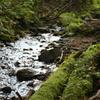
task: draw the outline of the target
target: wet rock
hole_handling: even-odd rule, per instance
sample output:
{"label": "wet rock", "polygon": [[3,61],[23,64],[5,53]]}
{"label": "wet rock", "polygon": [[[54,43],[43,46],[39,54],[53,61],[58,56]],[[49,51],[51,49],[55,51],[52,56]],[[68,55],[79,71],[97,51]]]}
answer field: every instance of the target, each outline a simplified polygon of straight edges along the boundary
{"label": "wet rock", "polygon": [[29,27],[30,32],[31,36],[38,36],[38,28],[36,27]]}
{"label": "wet rock", "polygon": [[24,48],[23,51],[32,51],[34,49],[30,48]]}
{"label": "wet rock", "polygon": [[7,42],[5,42],[6,47],[7,46],[9,46],[13,47],[11,43]]}
{"label": "wet rock", "polygon": [[12,90],[11,87],[7,86],[5,87],[4,87],[0,90],[4,92],[2,93],[9,93],[10,94]]}
{"label": "wet rock", "polygon": [[4,69],[7,67],[3,65],[2,64],[1,68]]}
{"label": "wet rock", "polygon": [[47,79],[51,72],[48,72],[44,74],[39,74],[35,75],[35,78],[39,80],[42,80],[43,81]]}
{"label": "wet rock", "polygon": [[9,72],[9,76],[15,76],[16,74],[14,69]]}
{"label": "wet rock", "polygon": [[59,32],[54,32],[54,34],[53,32],[54,36],[59,36],[63,33]]}
{"label": "wet rock", "polygon": [[26,85],[28,86],[32,86],[33,88],[33,83],[35,82],[30,82]]}
{"label": "wet rock", "polygon": [[34,49],[30,48],[29,48],[30,51]]}
{"label": "wet rock", "polygon": [[43,40],[41,42],[43,43],[47,41]]}
{"label": "wet rock", "polygon": [[0,42],[0,47],[4,47],[6,45],[4,43]]}
{"label": "wet rock", "polygon": [[43,45],[40,45],[40,47],[43,47]]}
{"label": "wet rock", "polygon": [[38,31],[41,33],[50,33],[49,29],[46,27],[38,27]]}
{"label": "wet rock", "polygon": [[14,62],[16,63],[14,64],[16,67],[20,67],[20,62],[16,61],[18,62]]}
{"label": "wet rock", "polygon": [[46,78],[46,74],[40,74],[36,75],[36,77],[38,80],[42,80],[42,81]]}
{"label": "wet rock", "polygon": [[28,49],[23,49],[23,51],[28,51],[30,49],[26,48]]}
{"label": "wet rock", "polygon": [[42,61],[46,63],[53,63],[57,57],[61,55],[61,52],[59,48],[55,48],[51,50],[48,50],[42,51],[40,56],[39,57],[39,61]]}
{"label": "wet rock", "polygon": [[47,66],[40,66],[40,68],[44,69],[48,69],[46,70],[50,71],[50,68]]}
{"label": "wet rock", "polygon": [[18,69],[16,76],[17,74],[17,79],[20,81],[25,81],[33,79],[35,75],[35,71],[28,69],[20,69],[19,71]]}

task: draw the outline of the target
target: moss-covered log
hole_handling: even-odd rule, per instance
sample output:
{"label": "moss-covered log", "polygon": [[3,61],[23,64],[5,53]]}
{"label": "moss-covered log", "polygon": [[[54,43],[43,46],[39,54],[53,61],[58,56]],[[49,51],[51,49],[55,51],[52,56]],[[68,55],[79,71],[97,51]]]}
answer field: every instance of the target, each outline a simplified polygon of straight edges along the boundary
{"label": "moss-covered log", "polygon": [[[74,55],[69,56],[61,65],[57,71],[43,84],[40,88],[29,100],[58,100],[58,96],[62,97],[59,99],[62,100],[76,100],[83,99],[87,94],[88,93],[93,90],[92,89],[93,81],[94,77],[100,77],[100,73],[98,71],[97,73],[97,68],[96,68],[99,62],[96,62],[99,60],[93,60],[98,58],[96,58],[100,53],[100,44],[96,44],[98,45],[92,45],[87,51],[82,53],[78,53]],[[62,93],[63,91],[63,95]]]}
{"label": "moss-covered log", "polygon": [[[95,74],[97,74],[97,66],[99,62],[98,60],[98,62],[95,60],[93,59],[98,59],[94,57],[97,57],[99,55],[100,57],[99,52],[100,54],[100,44],[97,45],[94,45],[92,46],[85,52],[81,55],[83,57],[80,57],[76,63],[75,67],[76,65],[76,67],[70,75],[67,85],[63,93],[61,100],[79,100],[85,98],[87,93],[88,93],[92,90],[93,80],[96,76]],[[100,74],[99,72],[99,76],[100,78]]]}
{"label": "moss-covered log", "polygon": [[72,55],[68,58],[70,59],[65,60],[61,65],[58,70],[54,73],[53,74],[41,87],[30,99],[31,100],[56,100],[60,94],[63,90],[70,74],[70,68],[72,65],[72,63],[74,60],[72,56],[75,56],[73,55]]}

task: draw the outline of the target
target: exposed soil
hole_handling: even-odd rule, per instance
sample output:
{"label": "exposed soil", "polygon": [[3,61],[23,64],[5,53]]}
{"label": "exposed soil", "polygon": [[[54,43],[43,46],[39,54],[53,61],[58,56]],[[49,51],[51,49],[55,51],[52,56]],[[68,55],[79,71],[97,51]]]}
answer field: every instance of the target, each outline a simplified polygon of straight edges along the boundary
{"label": "exposed soil", "polygon": [[97,37],[100,37],[100,35],[92,35],[90,36],[86,36],[82,37],[84,36],[80,36],[66,37],[61,39],[60,42],[60,43],[61,48],[64,52],[65,57],[64,55],[65,58],[67,54],[68,55],[75,51],[84,51],[91,45],[92,45],[100,43],[100,39]]}

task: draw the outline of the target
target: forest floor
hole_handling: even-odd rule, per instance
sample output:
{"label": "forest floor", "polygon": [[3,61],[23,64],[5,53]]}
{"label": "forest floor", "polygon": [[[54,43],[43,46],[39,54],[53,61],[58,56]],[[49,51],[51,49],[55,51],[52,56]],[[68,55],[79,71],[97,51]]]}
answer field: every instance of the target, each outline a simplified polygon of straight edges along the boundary
{"label": "forest floor", "polygon": [[62,49],[64,52],[64,56],[65,58],[67,54],[68,55],[75,51],[83,51],[87,50],[87,48],[91,45],[95,44],[99,44],[100,42],[100,37],[99,39],[100,35],[100,34],[98,35],[94,34],[96,35],[86,36],[80,36],[66,37],[61,39],[60,41],[60,45]]}

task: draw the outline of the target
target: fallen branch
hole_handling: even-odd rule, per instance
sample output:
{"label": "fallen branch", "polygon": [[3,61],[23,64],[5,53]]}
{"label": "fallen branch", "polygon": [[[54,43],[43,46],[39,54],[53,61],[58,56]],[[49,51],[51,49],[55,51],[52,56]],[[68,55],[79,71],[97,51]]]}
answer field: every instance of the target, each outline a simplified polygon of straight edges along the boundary
{"label": "fallen branch", "polygon": [[20,100],[24,100],[23,99],[21,96],[17,91],[16,93]]}
{"label": "fallen branch", "polygon": [[63,57],[63,52],[65,51],[62,51],[60,58],[60,59],[57,63],[57,64],[60,63]]}
{"label": "fallen branch", "polygon": [[29,98],[36,92],[33,90],[28,90],[30,91],[26,94],[27,95],[23,97],[23,100],[29,100]]}
{"label": "fallen branch", "polygon": [[88,99],[92,100],[96,99],[100,100],[100,89],[99,89],[96,94],[96,95],[93,96]]}
{"label": "fallen branch", "polygon": [[[48,17],[52,20],[57,18],[60,14],[64,13],[70,6],[74,4],[76,0],[71,0],[70,2],[65,5],[66,2],[65,1],[60,5],[57,7],[51,12],[46,16]],[[54,17],[50,16],[53,15],[53,14],[56,10],[57,12],[57,13]]]}

